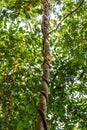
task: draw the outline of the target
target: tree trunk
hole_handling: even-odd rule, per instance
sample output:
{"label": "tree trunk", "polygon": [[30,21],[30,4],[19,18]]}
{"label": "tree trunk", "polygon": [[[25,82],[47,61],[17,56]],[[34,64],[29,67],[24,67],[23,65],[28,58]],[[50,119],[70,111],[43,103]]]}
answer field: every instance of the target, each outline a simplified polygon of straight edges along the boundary
{"label": "tree trunk", "polygon": [[50,8],[48,1],[46,0],[42,0],[43,10],[42,25],[43,43],[42,41],[43,47],[43,51],[42,49],[43,53],[42,51],[43,57],[43,66],[42,64],[43,72],[41,84],[41,93],[39,106],[38,111],[39,112],[37,126],[37,130],[47,130],[46,115],[47,111],[48,99],[48,88],[50,73],[50,47],[48,35],[49,25],[49,6]]}

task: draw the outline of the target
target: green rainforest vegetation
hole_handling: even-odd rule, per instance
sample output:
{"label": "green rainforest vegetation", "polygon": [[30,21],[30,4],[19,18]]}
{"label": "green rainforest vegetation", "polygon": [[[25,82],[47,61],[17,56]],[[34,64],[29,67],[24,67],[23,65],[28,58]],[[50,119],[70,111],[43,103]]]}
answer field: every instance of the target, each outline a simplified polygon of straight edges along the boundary
{"label": "green rainforest vegetation", "polygon": [[87,130],[87,1],[85,0],[0,0],[0,130]]}

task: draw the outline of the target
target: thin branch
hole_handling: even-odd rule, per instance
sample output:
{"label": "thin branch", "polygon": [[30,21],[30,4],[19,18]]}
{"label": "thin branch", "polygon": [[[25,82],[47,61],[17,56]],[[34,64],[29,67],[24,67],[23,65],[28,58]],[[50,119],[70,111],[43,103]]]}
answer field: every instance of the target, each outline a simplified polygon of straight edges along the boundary
{"label": "thin branch", "polygon": [[62,22],[68,17],[78,10],[82,5],[84,1],[85,0],[80,1],[82,2],[76,7],[78,8],[76,8],[68,14],[63,18],[61,20],[58,24],[56,28],[48,33],[48,35],[57,30]]}

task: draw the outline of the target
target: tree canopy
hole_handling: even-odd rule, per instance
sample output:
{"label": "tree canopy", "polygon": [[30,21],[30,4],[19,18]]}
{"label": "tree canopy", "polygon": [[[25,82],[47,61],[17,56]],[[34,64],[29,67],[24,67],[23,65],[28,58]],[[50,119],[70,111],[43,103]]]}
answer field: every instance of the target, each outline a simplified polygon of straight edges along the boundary
{"label": "tree canopy", "polygon": [[[37,116],[38,114],[37,109],[39,101],[40,91],[40,85],[42,72],[42,68],[41,66],[43,62],[42,53],[42,30],[41,32],[43,10],[42,9],[42,5],[40,0],[1,0],[0,3],[0,130],[33,130],[36,128],[37,120]],[[48,107],[47,114],[47,118],[48,128],[51,130],[87,130],[87,22],[87,1],[84,1],[84,4],[74,13],[68,17],[61,24],[57,30],[49,34],[49,38],[51,49],[50,47],[51,55],[51,62],[50,66],[51,68],[50,72],[49,95]],[[81,2],[77,0],[51,0],[50,15],[50,31],[56,28],[58,23],[65,16],[78,6],[78,4]]]}

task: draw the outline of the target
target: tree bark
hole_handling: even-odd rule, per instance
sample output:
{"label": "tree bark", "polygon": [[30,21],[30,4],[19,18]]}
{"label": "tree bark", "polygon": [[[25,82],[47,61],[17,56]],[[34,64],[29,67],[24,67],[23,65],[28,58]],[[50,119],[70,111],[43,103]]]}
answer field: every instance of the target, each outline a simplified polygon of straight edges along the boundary
{"label": "tree bark", "polygon": [[43,55],[43,66],[42,64],[43,72],[41,84],[41,92],[40,101],[38,109],[39,115],[38,115],[37,130],[47,130],[46,115],[47,111],[48,99],[48,87],[50,75],[50,47],[48,34],[49,28],[49,8],[50,8],[49,4],[47,0],[42,0],[43,10],[42,25],[43,43],[42,41],[43,47],[42,53]]}

